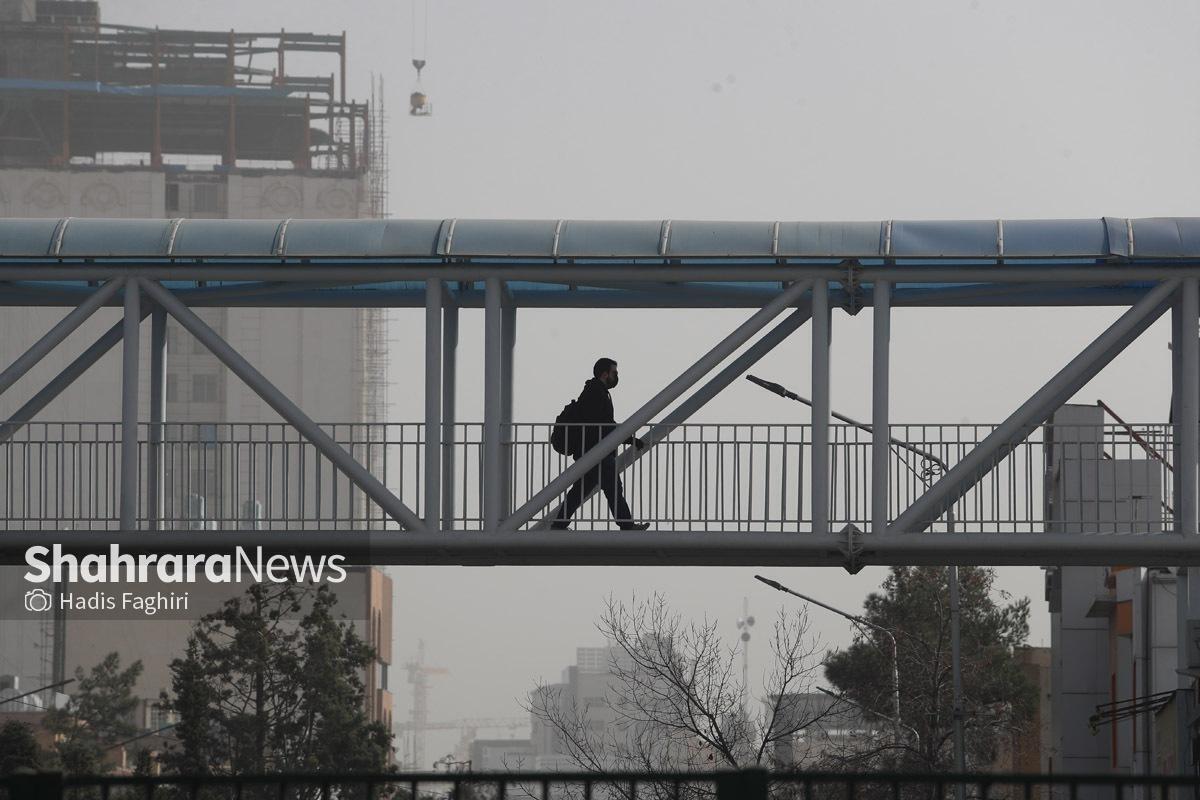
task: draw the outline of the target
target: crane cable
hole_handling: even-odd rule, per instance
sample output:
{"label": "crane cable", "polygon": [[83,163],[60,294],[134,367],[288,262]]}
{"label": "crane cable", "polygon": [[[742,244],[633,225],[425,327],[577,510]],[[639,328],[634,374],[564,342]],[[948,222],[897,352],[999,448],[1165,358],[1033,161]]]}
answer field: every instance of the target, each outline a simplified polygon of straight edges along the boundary
{"label": "crane cable", "polygon": [[422,71],[427,62],[429,34],[429,1],[425,0],[423,14],[423,44],[419,54],[417,47],[417,0],[411,0],[411,25],[410,29],[411,41],[412,63],[417,72],[417,84],[420,89]]}

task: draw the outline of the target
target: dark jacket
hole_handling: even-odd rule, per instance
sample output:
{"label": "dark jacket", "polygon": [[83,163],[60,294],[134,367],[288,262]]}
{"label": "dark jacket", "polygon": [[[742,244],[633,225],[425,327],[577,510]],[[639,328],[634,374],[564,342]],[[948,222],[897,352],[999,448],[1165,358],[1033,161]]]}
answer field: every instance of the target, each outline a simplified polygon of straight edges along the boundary
{"label": "dark jacket", "polygon": [[578,398],[575,419],[584,425],[583,434],[583,450],[587,450],[597,445],[601,439],[615,428],[614,409],[610,393],[605,385],[597,377],[588,380]]}

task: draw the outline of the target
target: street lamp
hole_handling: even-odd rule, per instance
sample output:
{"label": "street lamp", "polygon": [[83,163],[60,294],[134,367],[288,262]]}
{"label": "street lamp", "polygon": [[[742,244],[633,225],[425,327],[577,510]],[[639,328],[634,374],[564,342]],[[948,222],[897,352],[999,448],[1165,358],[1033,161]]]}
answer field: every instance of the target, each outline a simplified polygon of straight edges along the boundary
{"label": "street lamp", "polygon": [[809,596],[793,590],[775,581],[756,574],[755,579],[775,589],[787,593],[839,615],[858,625],[868,627],[884,634],[890,640],[892,655],[893,709],[894,716],[893,721],[896,727],[898,739],[899,726],[903,724],[901,720],[900,695],[898,664],[898,650],[896,638],[891,631],[864,618],[844,611]]}
{"label": "street lamp", "polygon": [[[956,770],[960,773],[965,773],[964,715],[961,670],[960,604],[958,569],[956,565],[950,565],[948,578],[951,619],[951,640],[953,698],[954,744]],[[897,438],[888,436],[891,444],[920,456],[936,466],[939,474],[945,473],[949,468],[945,461],[934,454]],[[780,384],[764,380],[752,375],[746,375],[747,380],[784,398],[793,400],[812,407],[811,401],[790,391]],[[869,433],[873,431],[872,426],[831,410],[830,416]],[[952,507],[946,510],[947,533],[953,533],[956,525]],[[926,471],[914,472],[928,490],[929,482]],[[963,788],[960,783],[957,793],[959,800],[963,798]]]}

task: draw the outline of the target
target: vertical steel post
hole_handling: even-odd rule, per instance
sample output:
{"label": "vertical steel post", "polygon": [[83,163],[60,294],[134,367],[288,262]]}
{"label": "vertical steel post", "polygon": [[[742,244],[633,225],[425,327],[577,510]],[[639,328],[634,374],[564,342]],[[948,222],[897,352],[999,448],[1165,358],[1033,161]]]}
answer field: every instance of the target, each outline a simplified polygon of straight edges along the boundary
{"label": "vertical steel post", "polygon": [[831,320],[827,280],[815,280],[812,289],[812,350],[811,359],[812,425],[812,467],[810,471],[811,489],[812,529],[814,533],[825,534],[829,532],[830,477],[829,472],[830,368],[830,356]]}
{"label": "vertical steel post", "polygon": [[889,516],[889,466],[891,454],[889,415],[889,376],[891,285],[889,281],[875,281],[873,289],[872,422],[872,483],[872,532],[879,535],[887,532]]}
{"label": "vertical steel post", "polygon": [[166,311],[156,305],[151,314],[150,393],[150,417],[149,446],[147,456],[147,497],[148,527],[153,530],[159,528],[164,510],[165,463],[161,453],[164,434],[166,391],[167,346],[166,328],[167,318]]}
{"label": "vertical steel post", "polygon": [[1175,423],[1181,440],[1177,467],[1180,483],[1180,493],[1175,499],[1174,505],[1180,520],[1180,532],[1187,537],[1197,535],[1197,470],[1200,463],[1200,441],[1196,438],[1200,430],[1200,342],[1200,278],[1186,278],[1180,283],[1180,313],[1179,381],[1175,389],[1179,397],[1179,417]]}
{"label": "vertical steel post", "polygon": [[442,424],[443,428],[441,465],[442,471],[442,530],[453,530],[455,525],[455,480],[456,396],[456,355],[458,340],[458,308],[452,297],[443,307],[442,380]]}
{"label": "vertical steel post", "polygon": [[[1195,537],[1200,531],[1198,524],[1200,504],[1198,500],[1200,459],[1200,278],[1184,278],[1180,285],[1180,326],[1179,379],[1179,430],[1182,434],[1179,451],[1178,471],[1181,494],[1176,498],[1175,506],[1180,518],[1180,533],[1186,537]],[[1183,661],[1190,662],[1190,622],[1200,618],[1200,569],[1189,567],[1186,573],[1186,611],[1182,628],[1185,632]],[[1187,692],[1187,705],[1179,709],[1186,722],[1183,738],[1188,745],[1186,768],[1193,770],[1191,739],[1193,728],[1191,723],[1196,707],[1194,693]]]}
{"label": "vertical steel post", "polygon": [[138,388],[140,305],[140,290],[137,281],[127,281],[124,286],[123,348],[122,375],[122,418],[120,506],[120,530],[125,531],[135,531],[137,520],[138,481]]}
{"label": "vertical steel post", "polygon": [[[1186,362],[1190,347],[1187,343],[1190,338],[1195,338],[1194,323],[1186,320],[1187,280],[1180,284],[1172,309],[1172,403],[1173,437],[1173,495],[1175,534],[1189,536],[1187,504],[1188,487],[1194,487],[1195,469],[1184,457],[1184,443],[1189,440],[1189,432],[1196,427],[1195,410],[1184,411],[1189,374],[1195,376],[1195,365],[1189,368]],[[1191,679],[1185,675],[1189,667],[1188,633],[1190,570],[1180,567],[1176,572],[1177,689],[1175,695],[1176,761],[1178,774],[1188,774],[1191,757],[1190,727],[1187,722],[1191,714]]]}
{"label": "vertical steel post", "polygon": [[513,466],[512,450],[513,432],[513,374],[515,351],[516,327],[516,308],[506,289],[502,297],[504,301],[502,315],[501,406],[501,440],[503,444],[501,454],[503,490],[502,514],[506,515],[512,512]]}
{"label": "vertical steel post", "polygon": [[441,477],[441,420],[440,416],[442,404],[442,310],[443,288],[441,280],[427,279],[426,284],[425,368],[425,474],[424,519],[427,530],[436,531],[440,523]]}
{"label": "vertical steel post", "polygon": [[503,493],[501,436],[503,409],[503,313],[501,296],[503,289],[499,278],[491,277],[485,281],[485,348],[484,383],[483,480],[484,530],[495,531],[499,528],[503,505]]}

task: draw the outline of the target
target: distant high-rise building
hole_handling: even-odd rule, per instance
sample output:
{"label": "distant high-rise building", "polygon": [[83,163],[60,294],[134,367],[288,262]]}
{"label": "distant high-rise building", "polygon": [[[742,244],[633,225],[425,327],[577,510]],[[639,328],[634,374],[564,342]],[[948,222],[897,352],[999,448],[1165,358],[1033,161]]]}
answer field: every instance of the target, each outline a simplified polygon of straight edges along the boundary
{"label": "distant high-rise building", "polygon": [[[386,138],[381,97],[369,103],[346,99],[346,34],[174,30],[103,23],[99,3],[58,0],[0,0],[0,217],[37,218],[341,219],[387,216]],[[386,337],[383,310],[277,308],[197,308],[202,318],[318,422],[361,425],[383,419],[386,400]],[[280,438],[279,417],[172,320],[167,330],[166,439],[178,441],[184,457],[166,460],[165,516],[197,529],[257,526],[258,510],[283,478],[252,480],[237,460],[206,459],[196,440],[260,436],[264,443]],[[184,644],[184,623],[149,623],[143,634],[115,623],[73,624],[66,620],[66,641],[51,642],[53,626],[0,623],[0,648],[8,662],[1,668],[48,682],[53,672],[91,666],[108,648],[165,667],[164,655]],[[363,635],[378,651],[378,663],[367,677],[371,715],[390,724],[391,702],[385,681],[391,657],[390,579],[376,569],[358,571],[340,595],[361,613]],[[110,423],[120,418],[121,349],[116,347],[40,414],[38,420]],[[8,416],[121,316],[118,309],[102,309],[0,399],[0,420]],[[62,309],[6,307],[0,317],[0,365],[8,364],[62,317]],[[365,499],[335,505],[334,489],[318,488],[301,502],[317,507],[330,524],[357,525],[365,517]],[[303,475],[314,455],[281,448],[274,463],[279,475]],[[0,525],[38,526],[38,508],[7,504]],[[163,671],[148,668],[139,688],[151,706],[165,678]],[[148,392],[142,392],[142,420],[148,414]],[[56,475],[56,486],[83,478]],[[302,63],[316,74],[297,73],[291,66]],[[149,348],[143,348],[143,374],[148,374]],[[57,650],[59,667],[45,653]]]}

